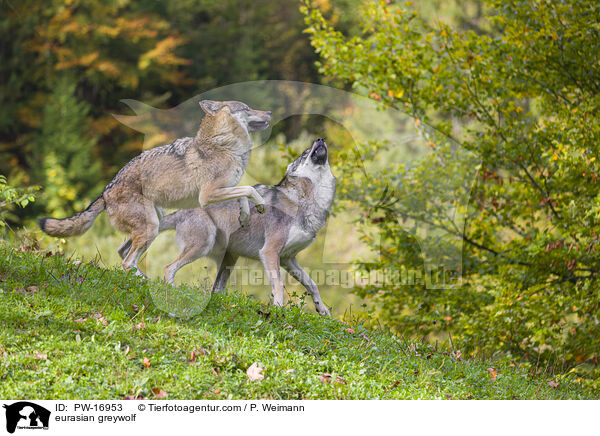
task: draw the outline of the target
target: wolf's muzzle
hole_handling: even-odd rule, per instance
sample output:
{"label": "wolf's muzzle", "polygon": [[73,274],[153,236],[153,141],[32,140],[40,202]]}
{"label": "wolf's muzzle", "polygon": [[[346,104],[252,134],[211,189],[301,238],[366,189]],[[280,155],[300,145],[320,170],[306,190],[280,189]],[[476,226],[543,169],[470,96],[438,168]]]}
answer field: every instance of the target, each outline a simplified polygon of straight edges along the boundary
{"label": "wolf's muzzle", "polygon": [[310,152],[310,158],[314,165],[324,165],[327,161],[327,151],[328,153],[327,145],[324,138],[316,138],[318,139],[314,142]]}
{"label": "wolf's muzzle", "polygon": [[268,127],[270,123],[271,119],[271,111],[262,111],[262,117],[263,119],[259,121],[250,121],[249,124],[250,129],[255,130],[262,130]]}

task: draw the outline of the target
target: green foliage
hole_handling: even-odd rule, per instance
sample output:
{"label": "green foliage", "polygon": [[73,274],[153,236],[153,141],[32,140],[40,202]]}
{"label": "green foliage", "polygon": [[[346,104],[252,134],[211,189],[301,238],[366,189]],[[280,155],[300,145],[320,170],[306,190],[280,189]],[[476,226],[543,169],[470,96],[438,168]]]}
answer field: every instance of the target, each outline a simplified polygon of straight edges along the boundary
{"label": "green foliage", "polygon": [[11,211],[16,206],[23,208],[35,201],[35,197],[34,193],[39,189],[37,186],[24,188],[19,187],[15,187],[8,185],[6,177],[0,174],[0,229],[1,229],[7,226],[6,220],[15,218]]}
{"label": "green foliage", "polygon": [[[25,0],[18,2],[2,2],[0,18],[0,54],[2,58],[0,65],[0,130],[2,134],[0,154],[0,170],[12,177],[18,175],[26,183],[30,183],[29,171],[37,172],[36,178],[47,181],[49,175],[39,174],[44,171],[42,159],[48,149],[43,134],[51,134],[54,145],[64,146],[58,126],[53,122],[68,123],[73,132],[64,132],[64,141],[72,134],[78,144],[85,143],[86,150],[78,159],[87,154],[88,148],[94,148],[94,161],[100,160],[104,181],[114,175],[115,170],[140,150],[139,139],[112,117],[110,113],[122,110],[119,100],[123,98],[154,98],[163,93],[166,86],[185,83],[185,73],[179,70],[190,61],[176,55],[176,50],[184,41],[165,19],[144,10],[147,2],[126,0],[116,2],[92,1]],[[46,164],[59,164],[57,171],[66,171],[66,180],[73,177],[71,165],[73,154],[63,155],[64,150],[55,150],[57,159]],[[52,209],[61,210],[72,195],[63,190]],[[92,184],[75,188],[77,192],[92,191],[101,180],[95,179]],[[62,121],[58,107],[69,111],[69,121]],[[59,185],[49,188],[53,196],[64,187]],[[97,138],[97,144],[81,139],[84,131],[86,138]],[[96,168],[85,168],[98,177]],[[72,104],[71,98],[76,98],[79,104]],[[85,170],[80,174],[85,180]]]}
{"label": "green foliage", "polygon": [[90,124],[87,118],[90,108],[86,102],[78,101],[75,95],[76,86],[72,79],[66,76],[60,78],[55,84],[52,92],[44,108],[40,131],[35,140],[37,144],[29,158],[32,180],[45,187],[41,200],[44,204],[46,212],[58,217],[70,216],[75,211],[85,208],[90,199],[101,190],[100,163],[93,153],[97,138],[89,136]]}
{"label": "green foliage", "polygon": [[[568,367],[579,364],[597,365],[599,356],[600,260],[596,253],[599,244],[598,147],[600,136],[600,66],[592,54],[600,52],[597,24],[600,18],[596,1],[570,0],[565,2],[489,1],[486,6],[486,18],[476,30],[454,28],[441,22],[431,23],[409,7],[381,2],[369,2],[364,9],[363,35],[348,38],[332,26],[319,11],[308,6],[303,9],[313,45],[323,60],[320,71],[368,90],[372,98],[410,113],[418,124],[430,125],[436,132],[481,157],[482,162],[471,197],[471,209],[463,229],[458,230],[464,244],[462,288],[440,292],[413,285],[400,289],[392,282],[372,292],[366,288],[358,291],[380,304],[381,317],[399,330],[426,335],[451,332],[455,342],[472,350],[498,351],[531,359],[548,359]],[[383,251],[398,255],[384,256],[377,268],[401,269],[405,264],[420,264],[419,255],[395,229],[398,216],[418,219],[402,196],[404,190],[387,188],[394,210],[386,212],[386,204],[374,206],[384,238]],[[399,168],[397,175],[381,174],[375,189],[382,189],[389,178],[418,187],[424,174]],[[373,205],[364,203],[363,208],[372,212]],[[362,263],[363,270],[373,266]]]}
{"label": "green foliage", "polygon": [[[489,361],[464,361],[459,352],[406,341],[381,329],[373,330],[352,322],[320,317],[295,307],[266,307],[238,294],[213,296],[205,310],[193,318],[174,318],[161,311],[151,296],[159,294],[174,296],[199,291],[189,287],[166,288],[164,282],[144,280],[119,270],[107,270],[47,253],[23,252],[2,244],[0,248],[0,358],[0,396],[7,398],[107,399],[167,397],[173,399],[443,399],[515,399],[594,399],[599,395],[570,376],[529,373],[520,368]],[[263,369],[264,380],[250,381],[245,372],[255,361]]]}
{"label": "green foliage", "polygon": [[[148,0],[123,0],[107,2],[103,0],[24,0],[0,2],[0,168],[1,172],[23,184],[44,183],[44,195],[38,207],[19,213],[21,221],[40,215],[42,206],[48,204],[49,211],[63,215],[79,207],[102,184],[111,179],[122,165],[142,150],[142,135],[119,123],[111,114],[127,111],[120,99],[136,99],[157,107],[171,108],[200,93],[222,85],[257,79],[280,79],[319,82],[321,78],[314,65],[317,56],[311,48],[297,3],[274,0],[247,1],[233,0],[220,1],[186,0],[175,2]],[[347,0],[334,4],[320,0],[319,5],[344,29],[353,29],[356,21],[355,5],[359,0]],[[297,136],[303,129],[300,118],[275,127],[276,131]],[[75,156],[85,164],[91,157],[94,164],[90,171],[81,171],[75,187],[73,169]],[[65,150],[66,139],[73,139],[72,146],[85,144],[80,154]],[[61,119],[57,110],[60,105],[69,111],[69,121]],[[59,137],[61,122],[70,124],[62,141]],[[48,152],[54,144],[62,147],[52,157]],[[54,136],[51,143],[46,141],[45,134]],[[72,95],[78,104],[66,100]]]}

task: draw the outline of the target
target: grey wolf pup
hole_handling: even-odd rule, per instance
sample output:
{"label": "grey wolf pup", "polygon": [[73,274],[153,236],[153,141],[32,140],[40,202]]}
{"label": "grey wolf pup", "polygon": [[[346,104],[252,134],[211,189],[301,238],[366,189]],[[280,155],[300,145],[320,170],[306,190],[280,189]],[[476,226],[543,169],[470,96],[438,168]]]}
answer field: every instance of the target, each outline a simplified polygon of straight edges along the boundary
{"label": "grey wolf pup", "polygon": [[321,299],[317,285],[296,259],[296,255],[312,243],[317,233],[325,224],[334,198],[336,185],[329,166],[327,144],[321,137],[288,166],[284,178],[276,186],[255,185],[255,188],[266,201],[267,205],[264,215],[252,211],[247,226],[240,227],[237,221],[237,205],[231,201],[212,205],[206,208],[181,210],[167,216],[161,221],[160,230],[175,229],[177,243],[180,249],[180,256],[164,268],[165,281],[172,283],[178,270],[185,265],[205,256],[212,258],[219,266],[212,290],[218,293],[223,293],[231,272],[239,256],[261,260],[271,284],[273,303],[281,307],[284,302],[284,288],[280,270],[280,265],[305,287],[312,299],[319,314],[329,315],[329,311]]}
{"label": "grey wolf pup", "polygon": [[137,267],[138,261],[158,234],[162,208],[191,208],[243,197],[245,201],[240,202],[240,221],[243,225],[250,213],[247,198],[252,199],[259,211],[264,211],[265,199],[251,186],[237,186],[248,163],[252,144],[249,132],[267,128],[271,118],[271,112],[250,109],[245,103],[237,101],[216,101],[204,100],[199,103],[205,113],[196,136],[178,139],[170,144],[146,150],[126,164],[105,188],[102,194],[83,211],[69,218],[63,219],[44,218],[39,220],[39,227],[49,235],[62,237],[82,234],[91,227],[96,218],[105,208],[113,226],[123,232],[130,234],[130,239],[119,250],[120,254],[127,245],[127,253],[121,265],[126,269],[136,268],[136,274],[143,275]]}

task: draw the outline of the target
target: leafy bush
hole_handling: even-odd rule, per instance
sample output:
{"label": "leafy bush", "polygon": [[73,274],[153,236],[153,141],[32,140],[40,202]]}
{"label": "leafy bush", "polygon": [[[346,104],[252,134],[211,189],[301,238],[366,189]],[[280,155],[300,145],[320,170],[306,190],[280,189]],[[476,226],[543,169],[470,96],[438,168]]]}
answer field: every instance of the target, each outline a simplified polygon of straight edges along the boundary
{"label": "leafy bush", "polygon": [[[424,285],[400,286],[392,281],[375,288],[367,285],[356,290],[379,306],[379,318],[396,329],[424,336],[451,332],[454,343],[471,352],[482,350],[558,362],[566,368],[580,364],[597,365],[599,356],[600,260],[596,252],[600,239],[599,155],[600,131],[600,64],[591,58],[600,51],[597,23],[600,19],[597,3],[589,0],[547,1],[487,1],[487,17],[473,30],[453,28],[440,22],[430,23],[412,10],[386,1],[371,2],[364,8],[364,35],[347,38],[307,2],[303,9],[313,45],[322,58],[321,72],[367,90],[371,98],[411,114],[416,124],[429,125],[436,132],[482,158],[464,228],[452,229],[464,243],[462,286],[444,291],[428,290]],[[408,264],[423,265],[421,254],[398,228],[398,220],[408,217],[419,222],[399,186],[416,187],[410,194],[418,200],[425,172],[398,167],[395,174],[384,171],[357,185],[349,195],[362,199],[363,220],[377,225],[383,236],[379,263],[360,262],[358,268],[399,270]],[[385,189],[387,201],[374,204],[367,199],[378,198]]]}
{"label": "leafy bush", "polygon": [[11,212],[14,206],[26,207],[30,203],[36,200],[34,194],[38,189],[38,187],[26,187],[28,188],[15,187],[8,185],[6,177],[0,174],[0,230],[7,226],[6,220],[11,218],[12,216]]}

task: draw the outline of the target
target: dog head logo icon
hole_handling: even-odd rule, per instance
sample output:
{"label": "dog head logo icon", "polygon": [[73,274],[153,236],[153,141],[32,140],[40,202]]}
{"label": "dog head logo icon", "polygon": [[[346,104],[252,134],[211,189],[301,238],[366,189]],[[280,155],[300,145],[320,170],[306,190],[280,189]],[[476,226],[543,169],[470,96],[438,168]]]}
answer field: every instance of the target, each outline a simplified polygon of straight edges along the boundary
{"label": "dog head logo icon", "polygon": [[4,405],[6,416],[6,428],[9,433],[14,433],[17,428],[22,429],[48,429],[50,416],[50,411],[43,407],[31,402],[22,401],[8,405]]}

